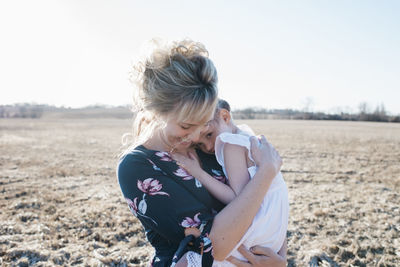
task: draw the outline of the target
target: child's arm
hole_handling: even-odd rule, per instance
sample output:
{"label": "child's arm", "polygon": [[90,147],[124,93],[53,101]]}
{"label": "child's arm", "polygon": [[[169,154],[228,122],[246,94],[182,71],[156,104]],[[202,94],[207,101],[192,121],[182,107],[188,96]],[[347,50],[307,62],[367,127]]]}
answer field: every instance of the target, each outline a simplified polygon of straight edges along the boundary
{"label": "child's arm", "polygon": [[173,159],[177,161],[177,163],[187,171],[193,176],[201,182],[201,183],[209,192],[212,195],[220,201],[225,204],[230,203],[236,196],[234,191],[227,185],[219,181],[210,175],[201,168],[200,164],[195,155],[195,152],[189,152],[187,157],[181,154],[176,153],[172,155]]}
{"label": "child's arm", "polygon": [[210,193],[212,195],[224,204],[230,203],[240,192],[249,180],[249,175],[247,169],[247,150],[243,147],[230,144],[225,144],[224,149],[224,157],[225,165],[228,175],[229,186],[215,179],[202,169],[196,157],[191,153],[189,153],[189,158],[179,154],[174,154],[173,157],[178,163],[192,175],[197,178]]}
{"label": "child's arm", "polygon": [[233,189],[229,186],[219,181],[211,176],[206,172],[203,170],[201,170],[201,173],[197,176],[196,177],[208,191],[208,192],[220,201],[225,204],[227,204],[231,202],[236,196],[236,195]]}
{"label": "child's arm", "polygon": [[247,161],[247,148],[237,145],[226,143],[224,146],[224,163],[230,185],[235,194],[235,196],[239,195],[239,194],[246,184],[249,182],[250,176],[248,172]]}

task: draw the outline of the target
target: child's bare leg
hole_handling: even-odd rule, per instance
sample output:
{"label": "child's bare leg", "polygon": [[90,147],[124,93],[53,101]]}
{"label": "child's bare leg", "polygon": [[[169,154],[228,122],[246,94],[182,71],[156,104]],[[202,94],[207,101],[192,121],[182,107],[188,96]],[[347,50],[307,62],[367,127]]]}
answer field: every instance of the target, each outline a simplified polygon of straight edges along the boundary
{"label": "child's bare leg", "polygon": [[188,266],[187,257],[188,252],[186,252],[179,260],[176,264],[175,267],[186,267]]}
{"label": "child's bare leg", "polygon": [[174,267],[201,267],[202,265],[202,256],[199,254],[195,252],[191,251],[187,252],[186,252],[176,264]]}

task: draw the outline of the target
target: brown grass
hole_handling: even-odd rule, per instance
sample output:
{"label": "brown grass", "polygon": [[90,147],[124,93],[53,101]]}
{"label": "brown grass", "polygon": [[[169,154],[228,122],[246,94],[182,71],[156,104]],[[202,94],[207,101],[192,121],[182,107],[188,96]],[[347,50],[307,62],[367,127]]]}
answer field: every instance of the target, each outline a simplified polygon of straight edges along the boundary
{"label": "brown grass", "polygon": [[[115,175],[115,171],[122,133],[129,132],[131,125],[130,120],[107,119],[57,119],[40,120],[16,119],[0,120],[0,265],[39,266],[68,265],[145,266],[153,251],[146,241],[140,225],[130,212],[122,198]],[[284,159],[283,173],[289,188],[291,210],[288,235],[288,266],[304,266],[310,263],[322,266],[400,266],[400,125],[383,123],[304,121],[269,121],[246,121],[258,133],[263,133],[277,147]]]}

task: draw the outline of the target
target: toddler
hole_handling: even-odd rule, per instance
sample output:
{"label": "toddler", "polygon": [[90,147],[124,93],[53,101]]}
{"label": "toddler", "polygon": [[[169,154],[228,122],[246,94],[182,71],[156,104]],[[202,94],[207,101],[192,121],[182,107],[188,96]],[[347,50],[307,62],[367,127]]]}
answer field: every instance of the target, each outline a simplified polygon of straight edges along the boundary
{"label": "toddler", "polygon": [[[248,125],[235,125],[232,119],[229,105],[225,100],[220,100],[218,104],[214,120],[210,124],[207,131],[202,134],[201,141],[198,145],[200,149],[207,153],[214,153],[218,162],[222,167],[225,175],[229,182],[225,184],[203,171],[194,154],[189,154],[189,158],[181,156],[175,157],[179,164],[193,176],[217,199],[226,204],[233,200],[240,192],[256,172],[257,168],[252,158],[250,148],[250,137],[255,135]],[[281,171],[273,180],[267,193],[258,211],[249,228],[237,245],[228,256],[233,256],[241,260],[247,261],[236,249],[242,244],[248,249],[253,246],[258,245],[270,248],[277,253],[282,247],[286,237],[289,208],[287,187],[283,179]],[[234,266],[227,260],[221,262],[215,261],[213,266]],[[191,259],[196,258],[191,255]],[[196,266],[196,264],[190,264],[189,265]]]}

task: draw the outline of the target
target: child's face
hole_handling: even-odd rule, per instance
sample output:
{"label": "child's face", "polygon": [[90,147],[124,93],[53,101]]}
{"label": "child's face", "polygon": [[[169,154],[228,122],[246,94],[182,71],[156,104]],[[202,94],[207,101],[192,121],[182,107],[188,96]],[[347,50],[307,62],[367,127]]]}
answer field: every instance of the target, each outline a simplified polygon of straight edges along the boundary
{"label": "child's face", "polygon": [[215,150],[214,145],[215,147],[215,141],[217,136],[222,133],[225,132],[232,132],[232,130],[230,126],[223,120],[219,118],[217,122],[215,120],[211,122],[206,130],[200,134],[199,142],[197,142],[197,146],[204,152],[210,154],[214,154]]}
{"label": "child's face", "polygon": [[233,132],[233,126],[231,120],[231,116],[229,111],[225,109],[220,109],[215,119],[210,122],[207,127],[204,131],[200,133],[199,139],[196,143],[197,147],[199,147],[204,153],[214,154],[215,150],[215,143],[216,137],[220,134],[224,132]]}
{"label": "child's face", "polygon": [[216,138],[219,134],[218,128],[219,124],[217,122],[213,121],[206,130],[200,134],[199,142],[197,142],[197,146],[204,152],[209,154],[213,154],[214,152],[214,147]]}

